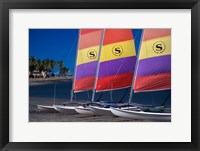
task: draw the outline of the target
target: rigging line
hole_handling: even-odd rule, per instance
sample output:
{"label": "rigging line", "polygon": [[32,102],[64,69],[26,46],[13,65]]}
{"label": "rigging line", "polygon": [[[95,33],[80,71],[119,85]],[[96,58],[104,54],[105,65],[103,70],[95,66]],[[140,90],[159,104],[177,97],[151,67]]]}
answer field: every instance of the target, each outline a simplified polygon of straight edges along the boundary
{"label": "rigging line", "polygon": [[77,101],[76,98],[76,93],[74,93],[74,101],[76,102]]}
{"label": "rigging line", "polygon": [[99,102],[102,97],[104,93],[101,93],[100,96],[95,102]]}
{"label": "rigging line", "polygon": [[76,54],[74,66],[74,73],[72,85],[72,89],[70,101],[71,103],[73,100],[74,88],[74,84],[76,76],[76,65],[78,54],[79,45],[80,37],[80,28],[77,36],[79,37],[79,38],[77,42]]}
{"label": "rigging line", "polygon": [[55,82],[54,89],[54,101],[53,105],[55,105],[55,101],[56,93],[56,84]]}
{"label": "rigging line", "polygon": [[152,96],[152,107],[154,107],[154,92],[153,90],[151,94]]}
{"label": "rigging line", "polygon": [[[109,92],[110,96],[111,101],[113,101],[112,96],[112,88],[113,82],[113,78],[111,79],[110,75],[109,77],[107,62],[106,64],[106,71],[108,79],[108,81],[111,81],[112,82],[109,87],[110,87],[110,94]],[[105,80],[104,79],[104,81],[105,81]]]}
{"label": "rigging line", "polygon": [[[72,50],[74,47],[77,40],[79,36],[79,35],[78,33],[74,39],[73,43],[68,54],[66,56],[66,60],[69,56],[70,55],[71,55]],[[64,59],[65,55],[61,55],[64,57],[61,59]]]}
{"label": "rigging line", "polygon": [[124,63],[126,58],[123,58],[123,61],[120,65],[117,72],[114,77],[114,79],[115,79],[117,75],[120,71],[122,67],[122,66]]}
{"label": "rigging line", "polygon": [[110,96],[112,103],[113,101],[113,96],[112,98],[113,90],[113,83],[111,86]]}
{"label": "rigging line", "polygon": [[[124,63],[126,58],[123,58],[123,63],[121,63],[116,74],[115,74],[115,76],[113,77],[113,81],[116,77],[120,71]],[[113,101],[113,98],[110,99]],[[113,87],[112,87],[112,90],[113,90]],[[120,99],[120,102],[121,102],[121,99]],[[123,96],[122,96],[123,99]],[[112,85],[113,86],[113,85]]]}
{"label": "rigging line", "polygon": [[[110,76],[109,77],[107,62],[106,64],[106,72],[108,79],[108,81],[112,81],[113,83],[113,81]],[[110,91],[112,88],[111,87],[112,83],[109,87],[110,87]],[[106,81],[106,79],[102,80],[105,81]],[[102,81],[102,83],[103,83],[103,82]]]}
{"label": "rigging line", "polygon": [[[67,59],[69,56],[70,55],[71,55],[73,49],[77,40],[79,36],[79,34],[75,36],[77,37],[74,38],[74,41],[71,47],[69,52],[66,56],[66,61]],[[62,55],[61,60],[64,60],[65,59],[65,55]]]}
{"label": "rigging line", "polygon": [[118,103],[122,103],[122,102],[126,95],[129,89],[127,87],[127,89],[122,97]]}
{"label": "rigging line", "polygon": [[87,91],[88,101],[90,97],[89,94],[89,90],[87,90]]}
{"label": "rigging line", "polygon": [[[154,96],[153,98],[154,92],[150,93],[152,94],[152,107],[154,107]],[[149,59],[149,53],[147,49],[147,42],[145,43],[146,45],[146,52]],[[151,86],[153,81],[152,78],[149,84],[149,89],[151,89]],[[150,75],[149,75],[150,77],[153,73],[153,70]],[[151,67],[152,63],[152,61],[150,65]]]}
{"label": "rigging line", "polygon": [[[108,79],[108,81],[111,81],[111,77],[109,76],[108,69],[108,64],[106,62],[106,72]],[[107,54],[105,52],[106,56],[106,60],[107,58]],[[106,80],[105,78],[104,82]]]}
{"label": "rigging line", "polygon": [[171,95],[171,90],[169,94],[161,105],[161,106],[165,106],[164,105],[167,101],[168,99]]}

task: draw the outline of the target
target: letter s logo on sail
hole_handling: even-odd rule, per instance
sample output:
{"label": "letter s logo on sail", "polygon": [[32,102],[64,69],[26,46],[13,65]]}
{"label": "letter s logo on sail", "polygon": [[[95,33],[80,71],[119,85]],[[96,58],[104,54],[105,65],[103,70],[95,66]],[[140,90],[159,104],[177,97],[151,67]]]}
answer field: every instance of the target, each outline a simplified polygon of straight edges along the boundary
{"label": "letter s logo on sail", "polygon": [[153,51],[158,54],[161,53],[165,51],[166,47],[165,43],[162,41],[158,41],[154,43],[152,47]]}
{"label": "letter s logo on sail", "polygon": [[118,48],[115,48],[115,52],[116,54],[120,54],[121,52],[120,47],[116,47]]}
{"label": "letter s logo on sail", "polygon": [[123,50],[122,46],[118,45],[116,45],[112,48],[112,52],[115,56],[119,56],[122,55],[123,51]]}
{"label": "letter s logo on sail", "polygon": [[90,57],[93,58],[95,57],[94,51],[90,52],[89,53]]}
{"label": "letter s logo on sail", "polygon": [[90,49],[87,54],[88,58],[91,59],[95,59],[97,57],[97,53],[95,49]]}
{"label": "letter s logo on sail", "polygon": [[156,50],[159,51],[161,51],[163,49],[162,44],[157,44],[156,46]]}

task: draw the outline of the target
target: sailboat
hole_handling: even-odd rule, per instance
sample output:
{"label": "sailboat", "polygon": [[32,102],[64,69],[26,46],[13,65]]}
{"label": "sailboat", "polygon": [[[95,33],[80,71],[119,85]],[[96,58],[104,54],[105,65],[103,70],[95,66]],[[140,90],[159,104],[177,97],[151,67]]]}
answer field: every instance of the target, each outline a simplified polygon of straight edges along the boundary
{"label": "sailboat", "polygon": [[65,104],[65,106],[61,105],[54,105],[54,107],[57,111],[68,114],[74,114],[79,113],[88,114],[92,114],[94,113],[81,106],[86,105],[88,104],[86,103],[74,102],[73,99],[74,93],[77,93],[86,92],[93,89],[98,61],[100,43],[102,35],[102,29],[80,29],[79,32],[79,38],[77,46],[77,51],[75,67],[75,73],[72,88],[70,103]]}
{"label": "sailboat", "polygon": [[[102,48],[100,51],[100,54],[95,83],[93,91],[92,103],[94,100],[95,93],[102,92],[111,92],[115,90],[124,89],[126,89],[132,85],[132,81],[134,73],[136,61],[136,54],[133,34],[131,29],[106,29],[104,30]],[[128,105],[128,103],[121,103],[121,101],[117,102],[112,101],[112,102],[107,103],[105,108],[105,105],[99,106],[94,105],[90,105],[90,108],[95,114],[100,115],[113,115],[109,107],[112,106],[119,107],[119,106],[123,107]]]}
{"label": "sailboat", "polygon": [[[132,86],[130,96],[129,103],[131,103],[132,97],[132,92],[137,93],[141,93],[161,91],[171,89],[171,29],[144,29],[142,36],[142,42],[140,48],[138,59],[137,59],[135,75],[133,79],[134,83]],[[171,109],[166,110],[165,107],[151,108],[145,110],[141,107],[142,109],[138,111],[130,109],[111,108],[111,112],[117,116],[128,118],[138,119],[142,120],[159,121],[171,121]]]}

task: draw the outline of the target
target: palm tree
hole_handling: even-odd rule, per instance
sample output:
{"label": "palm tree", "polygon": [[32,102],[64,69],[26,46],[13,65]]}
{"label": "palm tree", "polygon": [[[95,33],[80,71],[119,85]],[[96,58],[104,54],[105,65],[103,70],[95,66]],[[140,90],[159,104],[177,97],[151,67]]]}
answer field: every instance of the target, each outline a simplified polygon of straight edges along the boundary
{"label": "palm tree", "polygon": [[62,60],[60,61],[58,61],[57,64],[59,68],[59,74],[63,74],[62,67],[63,69],[64,64]]}
{"label": "palm tree", "polygon": [[37,61],[37,70],[40,72],[45,71],[45,69],[44,62],[39,59]]}
{"label": "palm tree", "polygon": [[30,58],[29,56],[29,71],[32,72],[35,70],[36,70],[37,65],[37,61],[36,57],[31,56]]}
{"label": "palm tree", "polygon": [[64,74],[65,74],[69,73],[69,69],[65,67],[64,68]]}
{"label": "palm tree", "polygon": [[30,73],[34,71],[39,71],[40,73],[42,72],[46,72],[47,76],[49,76],[50,71],[52,76],[54,75],[54,69],[56,65],[59,67],[59,74],[64,75],[65,75],[71,71],[68,68],[64,67],[64,64],[62,60],[61,60],[57,62],[55,60],[47,58],[47,59],[42,60],[38,59],[35,57],[31,56],[30,58],[29,56],[29,69]]}
{"label": "palm tree", "polygon": [[65,67],[62,67],[59,72],[61,75],[67,75],[65,74],[69,73],[69,69]]}
{"label": "palm tree", "polygon": [[56,61],[54,60],[50,60],[50,66],[52,74],[53,75],[54,75],[54,71],[53,73],[54,68],[56,65]]}
{"label": "palm tree", "polygon": [[44,69],[45,70],[47,74],[51,71],[50,68],[51,68],[50,65],[50,59],[48,58],[44,60],[43,59]]}

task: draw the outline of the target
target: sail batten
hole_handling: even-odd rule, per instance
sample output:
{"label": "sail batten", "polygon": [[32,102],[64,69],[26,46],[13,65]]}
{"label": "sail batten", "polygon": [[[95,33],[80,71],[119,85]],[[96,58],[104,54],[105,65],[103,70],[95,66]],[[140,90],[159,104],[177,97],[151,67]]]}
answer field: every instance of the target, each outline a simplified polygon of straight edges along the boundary
{"label": "sail batten", "polygon": [[134,41],[132,30],[128,29],[106,29],[104,33],[104,37],[102,49],[99,60],[100,60],[99,65],[99,71],[97,76],[96,91],[96,92],[113,90],[130,87],[132,83],[132,79],[134,71],[136,59],[136,55]]}
{"label": "sail batten", "polygon": [[138,62],[136,68],[136,73],[134,81],[134,87],[133,85],[134,92],[142,92],[155,91],[166,90],[171,88],[171,29],[144,29],[143,32],[142,42],[138,58]]}
{"label": "sail batten", "polygon": [[[130,86],[126,86],[128,87],[122,87],[114,89],[113,91],[118,90],[125,89],[126,88],[130,88]],[[103,92],[112,91],[109,89],[104,89],[106,90],[95,91],[98,93],[98,92],[101,93],[99,92]]]}

